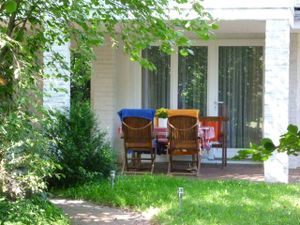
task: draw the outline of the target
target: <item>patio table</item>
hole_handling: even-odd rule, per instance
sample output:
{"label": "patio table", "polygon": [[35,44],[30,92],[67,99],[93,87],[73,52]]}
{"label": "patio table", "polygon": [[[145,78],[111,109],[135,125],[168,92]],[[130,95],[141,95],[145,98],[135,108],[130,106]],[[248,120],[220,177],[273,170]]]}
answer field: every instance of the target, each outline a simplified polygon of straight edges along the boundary
{"label": "patio table", "polygon": [[[215,136],[215,134],[214,127],[206,126],[199,126],[198,131],[198,135],[200,139],[201,143],[201,149],[206,150],[210,150],[210,139],[214,138]],[[153,131],[156,137],[156,139],[158,146],[158,154],[163,152],[162,148],[168,144],[168,128],[166,127],[154,127],[154,129]]]}
{"label": "patio table", "polygon": [[[165,151],[166,146],[168,143],[168,128],[166,127],[154,127],[153,132],[153,133],[156,138],[156,142],[157,146],[158,154],[163,154],[167,153]],[[201,149],[209,151],[210,149],[210,140],[215,137],[215,132],[214,127],[206,126],[199,126],[198,133],[201,143]],[[122,127],[119,127],[118,129],[118,133],[122,139],[123,136]]]}

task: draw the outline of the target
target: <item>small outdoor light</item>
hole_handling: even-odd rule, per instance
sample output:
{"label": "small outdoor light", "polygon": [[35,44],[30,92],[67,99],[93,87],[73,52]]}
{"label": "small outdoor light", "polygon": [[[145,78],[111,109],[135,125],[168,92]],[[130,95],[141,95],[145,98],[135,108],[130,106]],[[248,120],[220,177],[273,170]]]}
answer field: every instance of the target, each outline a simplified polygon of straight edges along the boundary
{"label": "small outdoor light", "polygon": [[184,193],[184,188],[183,187],[179,187],[178,190],[179,205],[179,208],[181,211],[182,207],[182,201]]}
{"label": "small outdoor light", "polygon": [[111,184],[112,188],[114,188],[114,184],[115,180],[116,172],[115,170],[111,170],[110,173]]}

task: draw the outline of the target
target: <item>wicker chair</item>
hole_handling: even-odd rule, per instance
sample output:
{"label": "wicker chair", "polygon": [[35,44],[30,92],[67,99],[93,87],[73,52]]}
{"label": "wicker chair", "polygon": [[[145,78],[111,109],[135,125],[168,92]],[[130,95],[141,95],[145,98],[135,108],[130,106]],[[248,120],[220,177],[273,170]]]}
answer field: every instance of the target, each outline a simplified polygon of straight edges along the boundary
{"label": "wicker chair", "polygon": [[[154,170],[154,163],[156,156],[156,151],[155,147],[152,142],[153,138],[152,134],[153,128],[153,121],[148,120],[143,118],[133,117],[128,117],[123,120],[122,124],[122,128],[124,137],[124,145],[125,153],[123,167],[123,173],[132,169],[136,171],[140,169],[140,165],[143,160],[151,160],[151,166],[150,170],[152,174]],[[143,159],[142,157],[143,153],[151,156]],[[129,152],[132,152],[132,157],[128,158]],[[129,167],[129,160],[131,160],[132,167]]]}
{"label": "wicker chair", "polygon": [[210,117],[200,117],[200,119],[199,119],[202,126],[207,126],[214,127],[215,135],[215,137],[211,139],[210,138],[212,148],[221,148],[222,150],[222,168],[226,166],[227,166],[227,123],[228,119],[229,118],[220,116],[212,117],[208,116]]}
{"label": "wicker chair", "polygon": [[168,170],[169,175],[173,170],[174,162],[179,162],[172,159],[175,157],[173,156],[190,155],[192,158],[191,162],[193,167],[196,162],[196,174],[198,177],[200,170],[200,148],[198,134],[198,125],[199,127],[198,117],[185,115],[175,115],[168,118],[169,141],[168,146],[169,163]]}

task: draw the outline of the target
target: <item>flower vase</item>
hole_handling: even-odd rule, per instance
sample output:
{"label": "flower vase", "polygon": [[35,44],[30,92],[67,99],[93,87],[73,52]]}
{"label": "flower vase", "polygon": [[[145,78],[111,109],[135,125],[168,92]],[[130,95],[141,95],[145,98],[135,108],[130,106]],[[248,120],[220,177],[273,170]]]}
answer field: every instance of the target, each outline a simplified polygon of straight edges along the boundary
{"label": "flower vase", "polygon": [[159,118],[158,121],[158,126],[161,127],[166,128],[167,126],[167,118]]}

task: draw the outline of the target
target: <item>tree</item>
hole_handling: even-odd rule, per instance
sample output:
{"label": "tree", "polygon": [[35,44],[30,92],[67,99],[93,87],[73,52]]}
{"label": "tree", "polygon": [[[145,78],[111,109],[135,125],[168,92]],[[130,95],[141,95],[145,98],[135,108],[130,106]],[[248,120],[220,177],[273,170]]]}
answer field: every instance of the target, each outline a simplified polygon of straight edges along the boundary
{"label": "tree", "polygon": [[[42,134],[45,126],[50,123],[46,111],[41,107],[42,95],[41,84],[46,75],[43,73],[44,65],[52,70],[51,76],[66,79],[70,79],[58,71],[61,67],[70,70],[63,57],[54,51],[53,46],[63,44],[71,40],[75,43],[71,50],[74,54],[80,52],[81,60],[91,60],[93,56],[92,47],[104,44],[105,37],[109,37],[115,48],[122,47],[125,52],[130,55],[131,60],[136,61],[142,65],[154,69],[153,64],[142,58],[140,52],[154,42],[158,42],[162,51],[170,54],[176,45],[189,46],[191,43],[185,32],[193,32],[200,38],[205,40],[209,39],[211,30],[217,28],[216,23],[197,0],[190,3],[186,0],[169,1],[165,0],[32,0],[1,0],[0,5],[0,173],[0,191],[2,185],[2,191],[20,176],[27,182],[30,176],[34,176],[37,183],[42,182],[45,175],[49,175],[55,166],[50,163],[46,150],[47,141]],[[45,51],[53,53],[51,59],[46,66],[42,62],[42,55]],[[44,162],[43,168],[50,168],[46,171],[36,170],[38,162]],[[17,174],[16,171],[22,175],[16,177],[11,176],[11,180],[7,180],[3,174]],[[16,157],[20,164],[10,164],[12,157]],[[188,49],[182,49],[180,54],[187,55]],[[29,160],[32,155],[37,156],[36,161]],[[191,10],[184,10],[184,3]],[[34,185],[26,188],[34,191]],[[171,15],[179,15],[173,19]],[[193,15],[193,19],[185,19]],[[79,58],[76,63],[81,63]]]}

